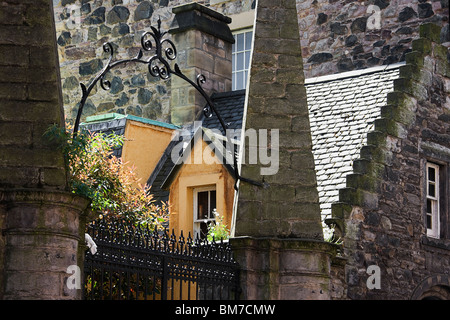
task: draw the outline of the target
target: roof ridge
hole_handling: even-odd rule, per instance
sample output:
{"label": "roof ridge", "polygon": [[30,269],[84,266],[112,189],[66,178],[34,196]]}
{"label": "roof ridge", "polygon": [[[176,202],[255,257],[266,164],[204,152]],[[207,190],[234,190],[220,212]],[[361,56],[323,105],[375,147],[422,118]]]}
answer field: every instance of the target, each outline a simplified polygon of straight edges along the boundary
{"label": "roof ridge", "polygon": [[381,72],[385,71],[399,68],[407,62],[400,62],[398,63],[381,66],[377,66],[369,68],[362,69],[345,72],[329,75],[316,77],[305,79],[305,85],[331,81],[340,80],[347,78],[350,78],[363,75],[367,75],[373,73]]}
{"label": "roof ridge", "polygon": [[230,91],[222,92],[216,92],[212,94],[211,98],[214,99],[229,97],[239,96],[241,95],[245,95],[246,90],[245,89],[241,89],[241,90]]}
{"label": "roof ridge", "polygon": [[126,114],[126,118],[130,120],[137,121],[143,123],[152,125],[157,126],[163,127],[171,129],[178,129],[181,127],[180,126],[173,124],[160,121],[147,118],[145,118],[128,114],[127,116]]}
{"label": "roof ridge", "polygon": [[81,125],[90,125],[109,122],[116,120],[126,119],[136,121],[143,123],[161,127],[172,129],[178,129],[181,127],[176,125],[169,123],[151,119],[137,116],[129,114],[109,113],[96,115],[88,116],[85,121]]}

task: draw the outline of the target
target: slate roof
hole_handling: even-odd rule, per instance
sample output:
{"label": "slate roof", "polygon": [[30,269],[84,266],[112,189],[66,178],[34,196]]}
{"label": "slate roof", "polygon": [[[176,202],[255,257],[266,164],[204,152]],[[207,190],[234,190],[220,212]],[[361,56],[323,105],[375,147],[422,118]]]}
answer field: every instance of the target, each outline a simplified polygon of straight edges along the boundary
{"label": "slate roof", "polygon": [[170,174],[175,165],[171,159],[171,153],[174,146],[180,142],[176,140],[172,140],[169,144],[156,166],[154,170],[147,181],[147,185],[151,186],[150,192],[153,196],[155,201],[167,202],[169,198],[169,190],[163,189],[162,186],[166,179]]}
{"label": "slate roof", "polygon": [[346,176],[352,172],[352,162],[359,157],[359,153],[362,146],[366,141],[367,133],[374,128],[374,120],[380,116],[381,107],[386,104],[387,93],[393,91],[393,81],[399,77],[399,68],[403,63],[393,65],[370,68],[362,70],[309,79],[305,81],[310,119],[311,130],[320,205],[323,219],[331,216],[331,204],[338,201],[339,188],[345,188]]}
{"label": "slate roof", "polygon": [[[233,91],[221,93],[216,93],[212,95],[212,99],[215,106],[228,128],[236,130],[242,128],[243,113],[244,109],[245,97],[245,90],[240,90],[236,91]],[[217,129],[221,131],[224,136],[225,134],[219,121],[217,116],[214,114],[208,118],[204,117],[202,120],[202,126],[206,128],[213,129]]]}
{"label": "slate roof", "polygon": [[[399,68],[403,63],[392,65],[384,66],[320,77],[305,80],[312,135],[313,151],[317,176],[319,199],[323,219],[331,216],[331,204],[338,201],[339,189],[345,187],[346,176],[351,173],[353,160],[359,157],[360,150],[366,140],[367,133],[374,128],[374,120],[380,116],[381,107],[386,104],[387,93],[393,90],[393,81],[399,77]],[[245,99],[245,89],[240,91],[221,93],[213,95],[213,100],[224,121],[228,124],[230,129],[240,129],[242,125],[243,114]],[[149,182],[153,182],[152,192],[164,200],[168,200],[168,192],[160,188],[172,170],[174,165],[170,159],[163,157],[160,169],[155,171]],[[223,131],[218,118],[214,115],[209,118],[203,118],[202,127]],[[170,152],[173,145],[169,145],[166,152]]]}

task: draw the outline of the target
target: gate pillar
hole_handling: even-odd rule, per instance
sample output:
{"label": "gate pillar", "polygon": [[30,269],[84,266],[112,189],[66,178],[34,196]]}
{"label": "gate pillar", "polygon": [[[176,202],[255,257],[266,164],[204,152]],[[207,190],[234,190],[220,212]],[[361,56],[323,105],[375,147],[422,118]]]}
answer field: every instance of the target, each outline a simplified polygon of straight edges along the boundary
{"label": "gate pillar", "polygon": [[0,272],[0,299],[76,299],[81,297],[81,290],[68,291],[65,280],[70,276],[66,271],[72,265],[81,267],[82,261],[79,244],[84,244],[84,234],[83,212],[88,204],[88,200],[76,196],[67,190],[67,177],[65,161],[62,151],[43,137],[45,131],[53,124],[64,126],[64,120],[54,20],[51,0],[21,1],[4,0],[1,5],[2,17],[0,24],[0,187]]}
{"label": "gate pillar", "polygon": [[241,298],[247,300],[330,300],[330,274],[332,259],[336,254],[336,247],[326,242],[307,239],[292,239],[245,237],[235,237],[231,241],[234,256],[240,266],[241,271],[240,278],[242,294]]}
{"label": "gate pillar", "polygon": [[86,218],[83,213],[88,204],[88,200],[67,192],[22,189],[21,190],[0,191],[0,214],[4,217],[2,222],[4,251],[3,268],[3,287],[2,299],[81,299],[83,271],[84,247],[84,227]]}

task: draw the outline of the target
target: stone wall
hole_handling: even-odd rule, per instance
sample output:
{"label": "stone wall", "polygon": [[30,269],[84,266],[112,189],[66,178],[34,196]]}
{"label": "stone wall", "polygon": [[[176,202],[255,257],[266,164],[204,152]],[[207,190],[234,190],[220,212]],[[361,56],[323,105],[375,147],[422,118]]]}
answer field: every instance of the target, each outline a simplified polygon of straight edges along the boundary
{"label": "stone wall", "polygon": [[420,24],[431,22],[445,27],[441,35],[443,42],[450,41],[448,25],[449,4],[448,0],[368,0],[364,1],[312,0],[297,1],[301,42],[304,60],[304,71],[307,78],[374,66],[390,64],[404,60],[406,53],[411,51],[412,40],[418,38]]}
{"label": "stone wall", "polygon": [[[333,205],[333,215],[335,219],[343,219],[345,256],[348,260],[346,267],[346,277],[349,299],[398,299],[421,298],[423,282],[433,283],[447,293],[440,296],[448,299],[450,290],[448,279],[450,265],[448,184],[442,195],[440,240],[426,237],[425,213],[426,209],[425,161],[433,161],[442,165],[443,183],[448,183],[450,158],[450,97],[450,55],[449,46],[440,44],[441,28],[431,24],[420,26],[420,38],[412,42],[412,52],[406,54],[406,65],[400,68],[400,78],[394,82],[394,92],[388,94],[387,106],[381,108],[381,118],[376,120],[374,131],[368,134],[367,145],[362,148],[360,158],[354,161],[354,174],[347,176],[347,188],[340,190],[340,202]],[[369,289],[366,282],[369,276],[366,272],[369,265],[377,265],[380,269],[381,289]]]}
{"label": "stone wall", "polygon": [[[167,32],[172,9],[168,7],[168,1],[163,0],[158,3],[147,1],[139,2],[135,1],[125,4],[121,1],[80,1],[63,0],[55,2],[55,17],[58,48],[61,70],[65,114],[68,119],[74,119],[78,110],[78,103],[81,97],[80,81],[86,85],[100,72],[106,63],[108,56],[103,54],[102,46],[105,41],[112,42],[115,50],[115,55],[113,59],[128,59],[136,56],[140,48],[140,38],[143,33],[150,30],[150,26],[157,26],[156,20],[160,17],[163,22],[162,27]],[[106,92],[97,86],[89,98],[84,108],[82,120],[89,115],[111,112],[141,116],[157,120],[169,120],[169,111],[167,91],[167,82],[159,81],[148,73],[145,66],[137,64],[131,64],[116,69],[108,76],[112,87]],[[155,99],[161,95],[162,99]],[[154,14],[157,9],[159,14]]]}
{"label": "stone wall", "polygon": [[[403,61],[406,53],[411,51],[412,40],[418,38],[418,28],[421,23],[432,22],[447,27],[442,30],[442,42],[449,41],[448,18],[448,0],[370,0],[364,1],[309,0],[297,2],[297,11],[305,74],[306,78]],[[54,0],[58,47],[61,69],[65,114],[68,119],[74,119],[81,96],[79,82],[87,83],[99,72],[106,61],[101,48],[104,41],[112,41],[115,45],[117,59],[135,56],[140,45],[140,35],[152,25],[156,26],[157,19],[162,19],[162,29],[168,31],[173,17],[172,8],[192,1],[184,0],[139,1],[135,0]],[[107,93],[100,89],[91,95],[87,102],[83,117],[94,114],[112,112],[135,115],[163,121],[171,122],[170,101],[171,81],[161,81],[150,76],[143,66],[129,66],[116,70],[109,76],[113,86]],[[214,1],[206,0],[197,2],[226,15],[231,15],[249,11],[255,8],[255,0]]]}
{"label": "stone wall", "polygon": [[[171,8],[193,1],[183,0],[138,1],[134,0],[54,0],[56,28],[59,57],[61,66],[61,75],[63,90],[64,108],[67,119],[73,120],[76,116],[81,95],[80,82],[86,85],[98,74],[106,62],[107,56],[103,55],[102,46],[105,41],[113,42],[115,51],[114,59],[126,59],[134,57],[140,48],[140,37],[146,31],[150,31],[150,26],[156,27],[158,18],[162,21],[161,29],[168,32],[174,17]],[[108,77],[112,85],[110,91],[105,91],[98,86],[89,97],[85,106],[82,119],[90,115],[111,112],[134,115],[166,122],[171,122],[171,109],[170,105],[171,87],[171,79],[165,81],[152,77],[145,66],[136,64],[131,64],[115,69]],[[200,4],[206,5],[219,12],[228,15],[250,10],[253,2],[249,0],[243,1],[229,1],[211,4],[207,1],[196,1]],[[181,55],[176,62],[183,62]],[[167,35],[167,39],[171,39],[171,35]],[[195,81],[195,76],[191,79]]]}

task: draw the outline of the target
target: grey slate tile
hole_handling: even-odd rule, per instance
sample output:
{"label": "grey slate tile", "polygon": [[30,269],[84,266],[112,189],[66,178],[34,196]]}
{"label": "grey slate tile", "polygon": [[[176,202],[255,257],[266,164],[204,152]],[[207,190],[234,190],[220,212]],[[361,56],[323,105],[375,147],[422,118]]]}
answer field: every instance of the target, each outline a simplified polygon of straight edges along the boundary
{"label": "grey slate tile", "polygon": [[367,133],[372,130],[374,121],[380,114],[380,108],[386,104],[387,93],[393,90],[393,81],[399,77],[399,65],[384,69],[378,68],[367,69],[361,72],[345,73],[323,78],[309,79],[306,82],[307,97],[310,114],[310,121],[316,170],[320,205],[323,219],[331,216],[331,203],[338,201],[339,189],[345,187],[346,176],[352,172],[352,162],[359,157],[359,152],[365,141]]}

